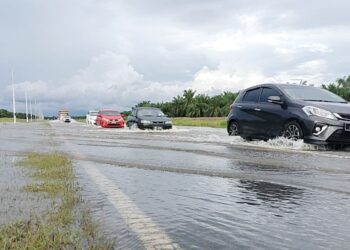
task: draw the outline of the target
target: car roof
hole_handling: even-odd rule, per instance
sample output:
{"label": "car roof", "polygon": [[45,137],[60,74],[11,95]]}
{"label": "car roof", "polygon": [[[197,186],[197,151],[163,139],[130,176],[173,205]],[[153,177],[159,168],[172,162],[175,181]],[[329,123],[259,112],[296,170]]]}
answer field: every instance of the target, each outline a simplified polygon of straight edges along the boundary
{"label": "car roof", "polygon": [[255,85],[245,89],[244,91],[245,91],[257,88],[266,87],[276,87],[281,90],[280,86],[288,86],[305,87],[316,87],[314,86],[307,85],[303,85],[288,83],[265,83],[261,84]]}
{"label": "car roof", "polygon": [[134,108],[137,109],[160,109],[156,107],[136,107],[138,108]]}

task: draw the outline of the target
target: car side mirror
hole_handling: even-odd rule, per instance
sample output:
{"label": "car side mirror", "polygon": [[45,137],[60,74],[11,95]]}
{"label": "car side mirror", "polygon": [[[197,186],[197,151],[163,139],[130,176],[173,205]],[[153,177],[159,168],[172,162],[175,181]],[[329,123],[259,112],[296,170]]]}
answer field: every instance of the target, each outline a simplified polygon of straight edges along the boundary
{"label": "car side mirror", "polygon": [[269,95],[268,100],[269,103],[282,104],[284,103],[281,98],[280,96],[270,96]]}

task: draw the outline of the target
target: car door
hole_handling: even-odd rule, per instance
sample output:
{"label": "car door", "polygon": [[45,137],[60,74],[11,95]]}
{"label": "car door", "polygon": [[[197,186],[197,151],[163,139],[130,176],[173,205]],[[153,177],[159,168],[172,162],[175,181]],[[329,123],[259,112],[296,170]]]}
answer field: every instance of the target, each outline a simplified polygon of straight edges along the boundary
{"label": "car door", "polygon": [[256,122],[258,118],[256,115],[257,111],[256,110],[258,103],[261,91],[261,88],[257,88],[253,89],[247,90],[243,97],[241,102],[237,104],[237,108],[239,109],[239,116],[238,114],[239,119],[239,123],[244,134],[250,136],[255,136],[257,133],[257,129]]}
{"label": "car door", "polygon": [[284,105],[269,102],[268,99],[271,96],[279,96],[284,101],[284,97],[280,91],[273,87],[263,87],[261,93],[259,101],[259,105],[257,106],[256,113],[257,118],[258,116],[257,122],[258,132],[261,137],[268,138],[279,136],[281,132],[284,122],[287,110],[286,112]]}

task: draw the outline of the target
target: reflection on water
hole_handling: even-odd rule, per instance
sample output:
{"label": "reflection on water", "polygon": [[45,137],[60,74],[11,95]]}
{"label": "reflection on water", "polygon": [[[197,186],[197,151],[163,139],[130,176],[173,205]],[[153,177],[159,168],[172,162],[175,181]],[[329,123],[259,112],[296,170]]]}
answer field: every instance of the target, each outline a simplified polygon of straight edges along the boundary
{"label": "reflection on water", "polygon": [[[185,249],[231,249],[254,248],[278,249],[285,248],[292,249],[311,248],[346,249],[350,238],[350,222],[348,195],[310,190],[266,182],[241,180],[213,177],[123,168],[99,164],[99,170],[119,187],[135,204],[141,210],[152,219],[176,242]],[[95,211],[104,211],[94,214],[100,222],[106,222],[110,231],[114,229],[125,249],[135,247],[135,237],[122,222],[114,223],[112,218],[117,218],[118,211],[106,204],[104,195],[99,193],[93,188],[89,188],[88,199],[96,206]],[[78,168],[81,182],[91,187],[91,180],[87,179],[82,169]]]}
{"label": "reflection on water", "polygon": [[[279,202],[289,202],[294,204],[298,204],[296,200],[302,199],[303,194],[305,190],[289,186],[272,183],[267,182],[263,182],[244,180],[239,180],[240,184],[238,186],[247,190],[249,195],[246,196],[249,197],[254,194],[256,198],[264,202],[268,205],[274,205]],[[247,192],[241,192],[244,194]]]}

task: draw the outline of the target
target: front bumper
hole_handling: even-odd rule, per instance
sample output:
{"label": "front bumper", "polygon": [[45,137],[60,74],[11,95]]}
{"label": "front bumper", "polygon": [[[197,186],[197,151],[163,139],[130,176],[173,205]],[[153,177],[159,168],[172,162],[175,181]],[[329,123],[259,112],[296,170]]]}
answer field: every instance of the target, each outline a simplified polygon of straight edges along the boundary
{"label": "front bumper", "polygon": [[125,126],[125,122],[123,121],[115,122],[110,121],[103,123],[104,126],[102,127],[115,128],[124,128]]}
{"label": "front bumper", "polygon": [[139,127],[143,129],[152,129],[159,128],[166,129],[170,129],[172,128],[172,124],[146,124],[140,123]]}
{"label": "front bumper", "polygon": [[[350,121],[336,120],[332,120],[317,118],[312,117],[311,120],[306,123],[306,128],[307,130],[304,137],[304,142],[313,144],[322,145],[335,144],[350,145],[350,131],[348,131],[348,127],[350,123]],[[325,126],[323,131],[319,134],[315,133],[315,127],[320,125],[320,127]]]}

